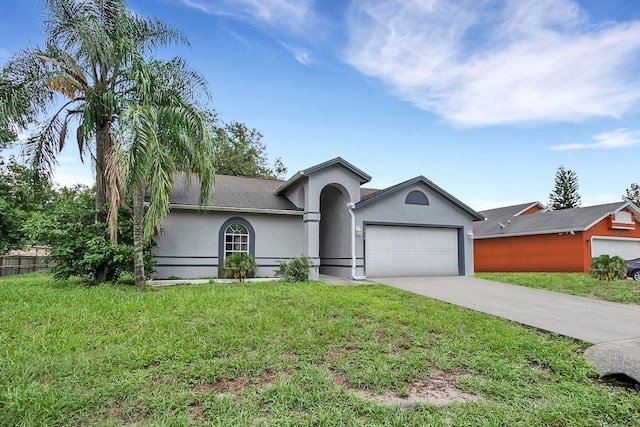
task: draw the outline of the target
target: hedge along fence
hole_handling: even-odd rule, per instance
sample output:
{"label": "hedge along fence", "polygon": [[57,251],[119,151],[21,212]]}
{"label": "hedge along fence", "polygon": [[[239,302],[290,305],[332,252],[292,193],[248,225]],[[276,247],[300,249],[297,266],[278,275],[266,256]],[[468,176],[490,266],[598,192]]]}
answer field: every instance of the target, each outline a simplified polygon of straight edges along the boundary
{"label": "hedge along fence", "polygon": [[7,255],[3,256],[0,256],[0,277],[29,273],[52,268],[57,264],[53,261],[47,261],[46,256],[26,255]]}

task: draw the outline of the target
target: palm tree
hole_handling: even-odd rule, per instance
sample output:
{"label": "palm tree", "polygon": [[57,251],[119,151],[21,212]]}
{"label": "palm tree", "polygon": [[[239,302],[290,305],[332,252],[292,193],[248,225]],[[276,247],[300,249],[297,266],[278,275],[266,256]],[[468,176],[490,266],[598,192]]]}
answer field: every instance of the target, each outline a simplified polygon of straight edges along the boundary
{"label": "palm tree", "polygon": [[[123,109],[137,97],[136,77],[131,68],[156,48],[173,42],[186,43],[184,35],[156,19],[143,19],[126,8],[125,0],[46,0],[45,25],[46,47],[26,49],[15,56],[6,64],[0,75],[9,88],[20,90],[29,96],[28,103],[16,112],[12,110],[6,98],[0,96],[0,111],[13,112],[12,128],[21,127],[37,113],[53,110],[53,114],[36,128],[23,147],[23,152],[36,172],[50,177],[57,162],[57,155],[65,147],[69,126],[73,123],[77,124],[77,143],[82,159],[89,154],[95,165],[97,222],[102,223],[107,219],[102,209],[117,191],[109,186],[106,176],[106,165],[114,144],[114,128]],[[102,266],[95,274],[96,283],[104,282],[106,269]]]}
{"label": "palm tree", "polygon": [[[165,63],[158,61],[136,65],[138,103],[131,103],[121,114],[119,136],[111,161],[108,165],[108,179],[112,183],[111,188],[121,188],[115,195],[109,211],[109,221],[112,225],[117,223],[118,205],[124,205],[124,196],[131,196],[133,201],[134,239],[134,268],[137,288],[144,287],[145,279],[143,259],[143,248],[145,243],[149,243],[169,209],[169,202],[176,174],[183,173],[188,183],[192,174],[198,176],[200,183],[200,203],[204,204],[210,197],[215,169],[215,148],[209,124],[209,115],[199,108],[196,97],[207,87],[205,81],[196,73],[187,69],[183,61],[176,60]],[[143,203],[146,190],[150,193],[149,206],[145,215]],[[111,226],[113,242],[116,237],[113,232],[116,228]]]}

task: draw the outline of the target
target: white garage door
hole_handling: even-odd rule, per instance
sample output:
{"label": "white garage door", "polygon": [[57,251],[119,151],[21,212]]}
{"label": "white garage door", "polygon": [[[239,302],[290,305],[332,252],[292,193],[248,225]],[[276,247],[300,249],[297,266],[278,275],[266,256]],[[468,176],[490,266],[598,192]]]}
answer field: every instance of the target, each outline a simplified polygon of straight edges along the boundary
{"label": "white garage door", "polygon": [[592,257],[596,257],[605,254],[612,256],[617,255],[625,259],[631,259],[640,258],[640,239],[608,238],[603,238],[595,236],[592,239]]}
{"label": "white garage door", "polygon": [[391,226],[366,226],[366,248],[365,259],[366,273],[367,277],[422,276],[439,276],[458,275],[458,229],[413,227]]}

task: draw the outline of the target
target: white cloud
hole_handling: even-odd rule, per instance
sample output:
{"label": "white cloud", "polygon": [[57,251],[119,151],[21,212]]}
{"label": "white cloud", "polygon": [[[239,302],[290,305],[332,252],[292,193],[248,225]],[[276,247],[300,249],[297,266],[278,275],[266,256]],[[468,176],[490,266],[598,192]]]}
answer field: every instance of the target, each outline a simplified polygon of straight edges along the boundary
{"label": "white cloud", "polygon": [[607,132],[592,136],[597,142],[590,143],[571,143],[553,146],[550,147],[551,150],[558,151],[589,149],[612,149],[640,145],[640,131],[629,131],[623,128],[611,132]]}
{"label": "white cloud", "polygon": [[316,21],[312,0],[180,0],[183,4],[209,14],[227,16],[242,20],[265,23],[273,26],[287,29],[294,32],[302,32],[311,24]]}
{"label": "white cloud", "polygon": [[304,65],[310,65],[314,60],[312,52],[309,49],[293,47],[281,41],[281,45],[288,51],[292,54],[297,61]]}
{"label": "white cloud", "polygon": [[621,116],[636,107],[640,98],[640,81],[629,66],[640,51],[640,22],[591,24],[585,12],[572,0],[504,0],[499,2],[484,0],[364,0],[353,3],[348,15],[349,42],[345,52],[345,60],[361,72],[382,79],[400,97],[425,110],[433,112],[455,123],[472,126],[535,121],[579,121],[595,116]]}

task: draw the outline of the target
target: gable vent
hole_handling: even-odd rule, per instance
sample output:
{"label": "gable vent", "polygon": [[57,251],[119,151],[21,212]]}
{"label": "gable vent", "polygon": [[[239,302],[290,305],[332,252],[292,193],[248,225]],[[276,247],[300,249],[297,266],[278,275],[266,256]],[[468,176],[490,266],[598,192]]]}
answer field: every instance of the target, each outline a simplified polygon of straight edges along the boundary
{"label": "gable vent", "polygon": [[407,196],[405,200],[405,204],[422,205],[428,206],[429,205],[429,201],[426,195],[422,192],[417,190],[412,190]]}

